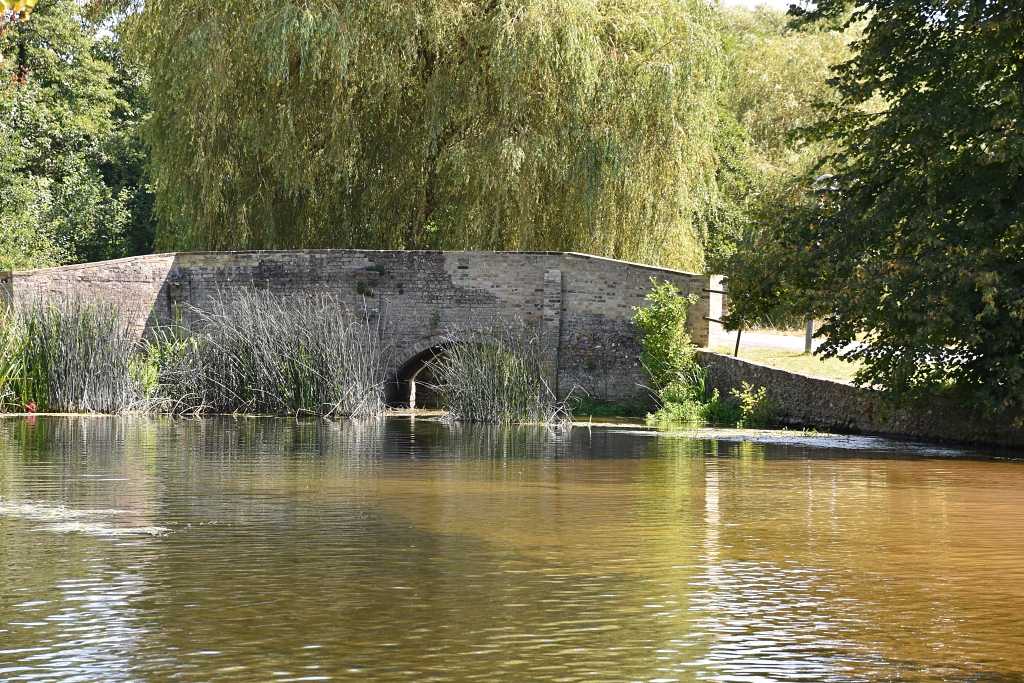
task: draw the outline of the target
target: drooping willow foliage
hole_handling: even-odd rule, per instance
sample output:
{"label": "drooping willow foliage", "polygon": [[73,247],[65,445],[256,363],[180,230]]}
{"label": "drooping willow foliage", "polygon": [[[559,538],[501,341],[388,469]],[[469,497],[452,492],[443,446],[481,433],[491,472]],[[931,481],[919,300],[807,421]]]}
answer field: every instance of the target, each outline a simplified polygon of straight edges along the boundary
{"label": "drooping willow foliage", "polygon": [[718,94],[723,60],[711,6],[698,0],[529,0],[522,2],[466,0],[315,0],[274,3],[149,0],[127,34],[147,61],[151,78],[153,176],[160,215],[158,249],[193,249],[322,247],[572,249],[681,267],[700,268],[702,215],[715,200],[714,131],[719,122]]}

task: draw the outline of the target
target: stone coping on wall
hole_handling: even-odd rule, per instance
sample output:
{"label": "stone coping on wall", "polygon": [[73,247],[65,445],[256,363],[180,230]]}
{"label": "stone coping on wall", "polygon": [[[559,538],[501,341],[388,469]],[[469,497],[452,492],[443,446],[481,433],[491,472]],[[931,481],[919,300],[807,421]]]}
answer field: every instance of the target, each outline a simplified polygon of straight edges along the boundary
{"label": "stone coping on wall", "polygon": [[576,258],[622,264],[654,272],[665,272],[682,275],[699,276],[700,274],[667,267],[641,263],[573,251],[521,251],[499,250],[391,250],[354,248],[352,249],[306,249],[284,250],[240,250],[218,251],[166,252],[126,257],[99,262],[92,262],[35,269],[31,271],[0,271],[0,278],[27,272],[44,273],[58,270],[65,271],[92,268],[99,264],[110,265],[146,259],[160,259],[171,258],[182,255],[268,255],[294,253],[325,254],[350,252],[371,254],[378,253],[393,253],[397,251],[413,254],[476,254],[565,256]]}
{"label": "stone coping on wall", "polygon": [[960,406],[951,398],[935,396],[925,404],[917,404],[896,409],[886,404],[882,392],[844,382],[784,370],[751,361],[701,349],[697,351],[698,361],[708,368],[709,385],[725,397],[746,382],[756,387],[764,386],[777,405],[780,422],[785,426],[814,428],[843,433],[855,433],[1000,447],[1024,452],[1024,428],[1014,426],[1014,419],[1022,415],[1016,411],[986,418]]}

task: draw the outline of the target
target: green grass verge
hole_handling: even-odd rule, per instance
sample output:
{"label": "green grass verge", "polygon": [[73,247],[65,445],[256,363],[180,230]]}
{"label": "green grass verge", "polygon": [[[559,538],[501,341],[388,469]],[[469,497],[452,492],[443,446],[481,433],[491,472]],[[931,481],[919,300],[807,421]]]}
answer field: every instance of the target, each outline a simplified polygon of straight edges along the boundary
{"label": "green grass verge", "polygon": [[[836,358],[821,359],[821,357],[790,350],[757,348],[745,349],[741,346],[739,354],[740,358],[790,371],[831,379],[846,381],[851,381],[856,372],[863,366],[861,362],[851,362]],[[711,349],[731,356],[733,349],[722,346]]]}

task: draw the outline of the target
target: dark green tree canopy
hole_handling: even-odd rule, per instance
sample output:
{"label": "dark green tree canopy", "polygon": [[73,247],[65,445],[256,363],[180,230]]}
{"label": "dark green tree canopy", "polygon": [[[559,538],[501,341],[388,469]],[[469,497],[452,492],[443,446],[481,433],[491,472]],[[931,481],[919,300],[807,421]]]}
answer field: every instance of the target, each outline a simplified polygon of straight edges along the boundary
{"label": "dark green tree canopy", "polygon": [[[872,0],[856,9],[851,20],[866,22],[863,38],[854,44],[855,57],[840,67],[834,81],[842,100],[816,134],[836,141],[841,151],[823,160],[821,167],[834,173],[792,191],[789,202],[766,211],[761,242],[735,257],[730,282],[734,324],[779,310],[824,318],[825,352],[832,355],[862,336],[869,342],[850,355],[866,361],[861,381],[892,389],[895,396],[914,397],[953,384],[977,407],[994,412],[1024,401],[1024,20],[1024,4],[1018,1],[952,0]],[[837,14],[840,3],[820,3],[821,12]]]}
{"label": "dark green tree canopy", "polygon": [[144,97],[143,79],[109,38],[99,36],[97,28],[86,19],[80,6],[70,0],[41,0],[29,20],[23,19],[0,28],[0,268],[26,268],[144,253],[151,248],[152,230],[148,205],[152,203],[142,184],[142,169],[145,153],[138,131]]}

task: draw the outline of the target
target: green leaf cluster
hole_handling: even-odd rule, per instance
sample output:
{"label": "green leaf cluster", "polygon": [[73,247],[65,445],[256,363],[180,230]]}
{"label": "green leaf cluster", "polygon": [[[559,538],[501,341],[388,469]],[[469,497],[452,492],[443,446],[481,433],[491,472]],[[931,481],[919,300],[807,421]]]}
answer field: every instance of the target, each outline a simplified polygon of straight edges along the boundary
{"label": "green leaf cluster", "polygon": [[767,388],[762,386],[755,389],[750,383],[742,382],[740,390],[734,389],[730,392],[738,403],[739,418],[736,425],[741,428],[752,428],[757,429],[761,428],[772,427],[778,424],[777,411],[777,406],[768,393]]}
{"label": "green leaf cluster", "polygon": [[[824,353],[835,356],[852,342],[865,342],[847,354],[865,362],[857,380],[888,389],[895,399],[913,399],[951,388],[967,402],[989,413],[1021,406],[1024,396],[1024,160],[1024,7],[1020,2],[873,0],[858,7],[850,21],[864,23],[863,36],[853,44],[854,57],[840,67],[834,80],[840,99],[816,128],[817,138],[835,143],[835,151],[822,157],[820,169],[832,171],[812,184],[810,177],[763,216],[769,228],[736,262],[729,281],[735,316],[749,318],[777,308],[823,319]],[[824,9],[836,16],[844,3],[829,2]]]}
{"label": "green leaf cluster", "polygon": [[858,34],[858,25],[842,30],[824,22],[808,22],[794,27],[785,14],[762,6],[754,11],[736,7],[722,9],[717,13],[726,72],[720,98],[720,121],[715,144],[717,153],[716,184],[718,195],[706,211],[707,223],[705,229],[708,272],[732,273],[731,259],[738,249],[744,252],[763,232],[764,221],[758,216],[761,207],[776,200],[794,178],[806,174],[823,152],[831,149],[829,141],[809,138],[806,130],[827,117],[826,106],[839,100],[835,89],[828,81],[834,66],[850,58],[849,41]]}
{"label": "green leaf cluster", "polygon": [[696,295],[682,296],[677,286],[668,281],[659,284],[656,279],[651,278],[652,288],[646,297],[647,306],[635,308],[633,323],[639,333],[642,349],[640,360],[649,375],[652,389],[659,393],[695,364],[694,357],[695,347],[686,331],[686,321],[688,308],[696,301]]}
{"label": "green leaf cluster", "polygon": [[80,6],[69,0],[41,0],[30,19],[7,25],[0,33],[0,269],[18,269],[144,253],[151,249],[152,220],[142,176],[146,151],[137,130],[144,106],[144,81],[109,38],[99,35],[97,28],[87,21]]}

